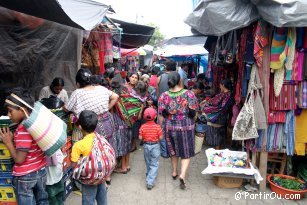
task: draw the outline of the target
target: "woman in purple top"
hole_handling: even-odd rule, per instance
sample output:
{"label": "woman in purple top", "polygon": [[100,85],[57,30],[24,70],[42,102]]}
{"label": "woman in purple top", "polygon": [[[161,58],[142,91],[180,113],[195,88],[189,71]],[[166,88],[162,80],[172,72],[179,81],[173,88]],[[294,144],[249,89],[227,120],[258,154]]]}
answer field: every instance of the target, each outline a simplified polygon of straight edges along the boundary
{"label": "woman in purple top", "polygon": [[159,124],[163,127],[162,125],[164,124],[165,131],[165,135],[167,146],[168,151],[170,155],[172,164],[172,176],[174,180],[178,177],[177,167],[179,156],[181,159],[181,172],[179,176],[180,178],[180,189],[186,189],[185,182],[186,172],[189,166],[190,160],[195,154],[194,127],[194,118],[198,109],[198,102],[195,94],[191,91],[182,88],[180,84],[180,75],[176,72],[172,72],[168,74],[168,79],[169,91],[162,93],[159,99],[158,105],[159,117]]}

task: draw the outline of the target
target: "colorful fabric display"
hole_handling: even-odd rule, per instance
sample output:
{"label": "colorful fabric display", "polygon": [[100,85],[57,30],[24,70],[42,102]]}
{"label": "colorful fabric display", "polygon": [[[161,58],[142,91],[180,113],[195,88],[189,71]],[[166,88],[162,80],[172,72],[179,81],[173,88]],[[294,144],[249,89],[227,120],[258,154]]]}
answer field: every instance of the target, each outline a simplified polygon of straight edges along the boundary
{"label": "colorful fabric display", "polygon": [[270,111],[269,115],[268,116],[268,123],[270,124],[281,123],[285,123],[286,121],[286,112],[282,111]]}
{"label": "colorful fabric display", "polygon": [[254,43],[254,57],[256,61],[257,66],[260,68],[262,68],[263,62],[263,49],[268,43],[268,23],[262,19],[258,21],[257,24],[255,32]]}
{"label": "colorful fabric display", "polygon": [[288,81],[283,84],[280,95],[277,98],[274,94],[274,92],[272,84],[272,82],[270,86],[269,103],[270,110],[280,111],[295,110],[296,108],[296,95],[295,93],[296,87],[295,83],[289,82]]}
{"label": "colorful fabric display", "polygon": [[302,81],[303,79],[303,72],[304,58],[304,54],[305,56],[304,52],[298,52],[297,67],[297,75],[296,80],[298,81]]}
{"label": "colorful fabric display", "polygon": [[270,125],[269,126],[267,134],[267,147],[266,147],[268,152],[277,151],[281,151],[286,146],[283,146],[283,142],[284,134],[283,132],[284,128],[284,124],[279,123]]}
{"label": "colorful fabric display", "polygon": [[280,69],[283,67],[285,59],[285,56],[282,57],[281,55],[283,54],[286,49],[286,43],[287,33],[287,29],[285,28],[276,28],[276,29],[273,36],[271,48],[270,68],[273,69]]}
{"label": "colorful fabric display", "polygon": [[295,112],[293,111],[288,111],[286,115],[286,122],[284,126],[284,133],[286,136],[286,147],[287,155],[292,156],[294,155],[294,151],[295,137],[295,133],[296,121]]}
{"label": "colorful fabric display", "polygon": [[302,27],[300,28],[296,28],[297,35],[296,48],[300,49],[301,48],[303,47],[304,41],[304,28]]}
{"label": "colorful fabric display", "polygon": [[301,81],[303,82],[299,82],[298,89],[298,106],[301,108],[307,109],[307,81]]}
{"label": "colorful fabric display", "polygon": [[296,133],[295,138],[296,136],[295,143],[295,151],[297,155],[305,156],[305,144],[307,143],[307,139],[306,135],[307,131],[307,110],[303,110],[301,114],[302,115],[296,116]]}

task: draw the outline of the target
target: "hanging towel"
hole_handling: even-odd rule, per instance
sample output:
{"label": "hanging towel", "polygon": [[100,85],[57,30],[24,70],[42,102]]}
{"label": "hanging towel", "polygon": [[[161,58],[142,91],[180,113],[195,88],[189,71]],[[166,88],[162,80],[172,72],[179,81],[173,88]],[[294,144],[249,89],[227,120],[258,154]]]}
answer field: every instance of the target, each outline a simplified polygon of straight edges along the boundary
{"label": "hanging towel", "polygon": [[270,68],[273,69],[280,69],[283,67],[284,63],[284,57],[281,58],[281,54],[284,52],[286,44],[287,33],[287,29],[285,28],[276,28],[274,32],[274,33],[272,41],[271,49]]}
{"label": "hanging towel", "polygon": [[300,116],[296,116],[296,132],[295,147],[295,151],[297,155],[305,156],[305,145],[307,142],[307,110],[303,110]]}
{"label": "hanging towel", "polygon": [[257,24],[255,32],[254,43],[254,57],[256,61],[258,68],[262,68],[263,62],[263,49],[268,43],[268,23],[262,19],[258,21]]}

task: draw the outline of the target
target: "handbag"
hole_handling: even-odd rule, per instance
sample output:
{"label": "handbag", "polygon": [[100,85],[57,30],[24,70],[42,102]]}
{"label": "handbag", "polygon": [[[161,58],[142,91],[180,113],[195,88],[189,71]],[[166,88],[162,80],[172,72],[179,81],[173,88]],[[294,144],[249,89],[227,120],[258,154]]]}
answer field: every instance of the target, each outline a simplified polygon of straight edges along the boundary
{"label": "handbag", "polygon": [[257,130],[255,117],[254,112],[254,92],[252,89],[248,95],[248,96],[238,116],[234,126],[232,136],[232,140],[244,140],[248,139],[257,138],[259,137]]}
{"label": "handbag", "polygon": [[37,144],[47,156],[51,156],[58,150],[66,143],[67,133],[67,127],[66,123],[54,114],[41,103],[37,101],[32,108],[31,106],[16,95],[11,93],[11,96],[32,110],[32,111],[29,117],[25,111],[24,111],[27,117],[22,123],[22,124],[31,135]]}
{"label": "handbag", "polygon": [[89,155],[81,158],[78,160],[77,164],[74,169],[73,174],[73,178],[80,181],[81,183],[89,185],[97,185],[105,182],[106,177],[110,175],[114,169],[116,165],[116,160],[115,151],[105,138],[101,136],[96,132],[93,142],[92,149]]}
{"label": "handbag", "polygon": [[195,154],[197,154],[201,152],[202,146],[204,141],[205,135],[205,133],[196,133],[195,136]]}

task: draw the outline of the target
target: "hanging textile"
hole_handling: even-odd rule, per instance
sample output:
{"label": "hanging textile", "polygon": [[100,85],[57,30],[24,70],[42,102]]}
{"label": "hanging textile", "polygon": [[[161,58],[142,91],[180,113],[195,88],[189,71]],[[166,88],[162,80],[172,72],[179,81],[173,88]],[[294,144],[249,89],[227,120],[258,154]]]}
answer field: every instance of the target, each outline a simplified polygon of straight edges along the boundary
{"label": "hanging textile", "polygon": [[286,112],[282,111],[270,111],[270,112],[268,116],[268,124],[284,123],[286,122]]}
{"label": "hanging textile", "polygon": [[298,53],[297,68],[297,79],[295,80],[300,81],[304,80],[303,79],[303,72],[304,58],[304,54],[305,56],[304,52],[299,51]]}
{"label": "hanging textile", "polygon": [[274,93],[276,97],[279,96],[283,85],[285,70],[283,66],[281,69],[275,70],[274,75]]}
{"label": "hanging textile", "polygon": [[269,35],[268,23],[265,21],[261,19],[262,20],[258,20],[255,31],[254,44],[254,57],[256,61],[258,68],[262,68],[263,62],[263,48],[268,45],[268,33]]}
{"label": "hanging textile", "polygon": [[244,69],[242,82],[241,91],[241,97],[246,97],[248,92],[248,86],[250,79],[251,75],[252,65],[250,64],[245,64],[245,68]]}
{"label": "hanging textile", "polygon": [[307,110],[303,110],[301,114],[302,115],[296,116],[296,128],[295,151],[298,156],[299,155],[304,156],[305,154],[305,145],[307,142],[307,135],[306,137],[307,129]]}
{"label": "hanging textile", "polygon": [[288,111],[286,115],[286,122],[284,126],[284,133],[286,137],[286,151],[288,156],[293,156],[294,154],[295,137],[296,119],[294,111]]}
{"label": "hanging textile", "polygon": [[303,77],[305,81],[307,78],[307,54],[305,53],[304,53],[303,68]]}
{"label": "hanging textile", "polygon": [[298,52],[299,51],[295,50],[294,61],[293,60],[292,72],[292,76],[291,80],[297,81],[298,75]]}
{"label": "hanging textile", "polygon": [[298,89],[298,105],[300,108],[307,109],[307,81],[301,81],[303,82],[299,82]]}
{"label": "hanging textile", "polygon": [[283,148],[283,143],[284,134],[283,132],[284,128],[284,124],[279,123],[275,124],[269,125],[267,135],[267,147],[266,147],[268,152],[274,152],[281,151]]}
{"label": "hanging textile", "polygon": [[279,69],[283,68],[285,58],[281,57],[285,49],[286,43],[287,33],[287,29],[285,28],[275,28],[275,30],[273,36],[271,48],[271,52],[270,65],[271,69]]}
{"label": "hanging textile", "polygon": [[238,70],[238,76],[237,80],[236,89],[235,100],[236,104],[239,104],[241,101],[241,90],[244,68],[245,63],[244,62],[244,57],[246,46],[247,38],[247,34],[252,31],[251,30],[249,27],[245,27],[247,28],[244,28],[240,37],[240,41],[239,50],[237,54]]}
{"label": "hanging textile", "polygon": [[302,27],[298,28],[296,28],[297,34],[296,48],[301,49],[299,48],[303,48],[304,40],[304,28]]}
{"label": "hanging textile", "polygon": [[288,36],[287,41],[287,43],[289,38],[289,41],[292,41],[289,46],[289,54],[286,61],[285,65],[286,71],[286,80],[292,80],[292,76],[293,64],[295,56],[295,51],[296,51],[295,47],[296,41],[296,29],[294,28],[289,28],[288,32]]}
{"label": "hanging textile", "polygon": [[270,98],[269,102],[270,106],[270,110],[281,110],[279,111],[295,110],[296,108],[296,98],[295,91],[296,87],[295,82],[289,82],[287,81],[283,84],[280,95],[277,98],[274,94],[274,89],[272,84],[271,82],[270,88],[270,92],[269,96]]}

